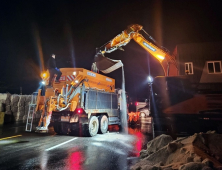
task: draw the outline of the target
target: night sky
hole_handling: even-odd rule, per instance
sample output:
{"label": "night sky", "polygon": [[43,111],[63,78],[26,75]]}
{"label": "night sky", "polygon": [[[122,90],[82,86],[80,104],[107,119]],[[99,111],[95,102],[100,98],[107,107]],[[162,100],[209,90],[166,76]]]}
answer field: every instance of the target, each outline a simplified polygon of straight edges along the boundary
{"label": "night sky", "polygon": [[[30,0],[24,1],[21,0],[17,1],[0,1],[0,68],[1,73],[0,86],[0,92],[4,92],[19,93],[19,87],[22,87],[23,94],[29,94],[38,89],[41,80],[40,73],[44,68],[45,63],[52,53],[56,54],[57,67],[82,67],[90,70],[96,52],[96,48],[101,46],[106,43],[124,30],[130,24],[141,24],[147,32],[162,45],[172,52],[177,44],[222,41],[222,2],[215,0],[142,0],[83,1],[69,0],[71,1]],[[148,89],[147,82],[147,78],[150,69],[150,73],[153,77],[163,74],[159,63],[137,44],[132,40],[128,45],[124,47],[125,51],[116,51],[110,54],[106,54],[106,57],[122,60],[124,65],[126,82],[126,91],[133,97],[138,98],[146,98]],[[116,79],[116,87],[121,87],[121,69],[107,75]],[[150,62],[150,68],[148,65],[148,59]]]}

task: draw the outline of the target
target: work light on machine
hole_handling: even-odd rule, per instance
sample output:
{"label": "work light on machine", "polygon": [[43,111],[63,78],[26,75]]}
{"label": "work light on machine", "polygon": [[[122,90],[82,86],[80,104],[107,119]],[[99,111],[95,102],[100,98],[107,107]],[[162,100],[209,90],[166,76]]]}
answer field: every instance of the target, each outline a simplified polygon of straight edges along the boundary
{"label": "work light on machine", "polygon": [[47,72],[43,72],[41,75],[42,80],[43,79],[46,79],[48,75],[47,76]]}
{"label": "work light on machine", "polygon": [[40,82],[44,85],[45,85],[45,81]]}
{"label": "work light on machine", "polygon": [[156,55],[157,58],[162,61],[163,59],[164,61],[165,57],[160,55]]}

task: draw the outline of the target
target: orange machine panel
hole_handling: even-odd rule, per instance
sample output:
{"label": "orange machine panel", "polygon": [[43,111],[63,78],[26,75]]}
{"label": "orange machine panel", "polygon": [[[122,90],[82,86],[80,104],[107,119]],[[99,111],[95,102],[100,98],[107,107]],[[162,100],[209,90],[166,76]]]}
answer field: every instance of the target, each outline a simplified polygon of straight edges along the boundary
{"label": "orange machine panel", "polygon": [[86,79],[89,81],[85,83],[86,88],[92,88],[109,92],[115,92],[115,79],[90,71],[82,68],[61,68],[60,70],[62,73],[62,75],[60,79],[60,83],[57,84],[53,83],[53,87],[58,89],[60,90],[64,86],[67,84],[71,85],[70,84],[81,77],[81,79]]}

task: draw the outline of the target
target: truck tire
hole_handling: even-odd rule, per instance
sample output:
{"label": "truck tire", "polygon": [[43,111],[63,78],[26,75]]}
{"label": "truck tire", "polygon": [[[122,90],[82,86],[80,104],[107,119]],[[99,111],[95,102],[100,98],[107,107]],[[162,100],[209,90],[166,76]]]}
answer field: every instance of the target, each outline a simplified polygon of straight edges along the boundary
{"label": "truck tire", "polygon": [[106,115],[103,115],[99,116],[99,133],[103,134],[107,132],[108,128],[108,119]]}
{"label": "truck tire", "polygon": [[97,117],[96,116],[92,116],[89,121],[89,126],[88,124],[89,132],[89,136],[93,137],[94,136],[98,133],[99,126],[99,122]]}

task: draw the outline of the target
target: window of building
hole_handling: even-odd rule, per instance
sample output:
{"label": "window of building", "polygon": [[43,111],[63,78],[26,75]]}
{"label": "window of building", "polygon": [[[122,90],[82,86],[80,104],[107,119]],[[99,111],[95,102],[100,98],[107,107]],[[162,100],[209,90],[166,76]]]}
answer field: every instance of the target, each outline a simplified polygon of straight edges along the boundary
{"label": "window of building", "polygon": [[191,62],[186,62],[185,65],[185,73],[188,74],[194,74],[193,71],[193,63]]}
{"label": "window of building", "polygon": [[221,73],[221,61],[210,61],[208,62],[207,63],[208,69],[208,73],[212,74]]}

